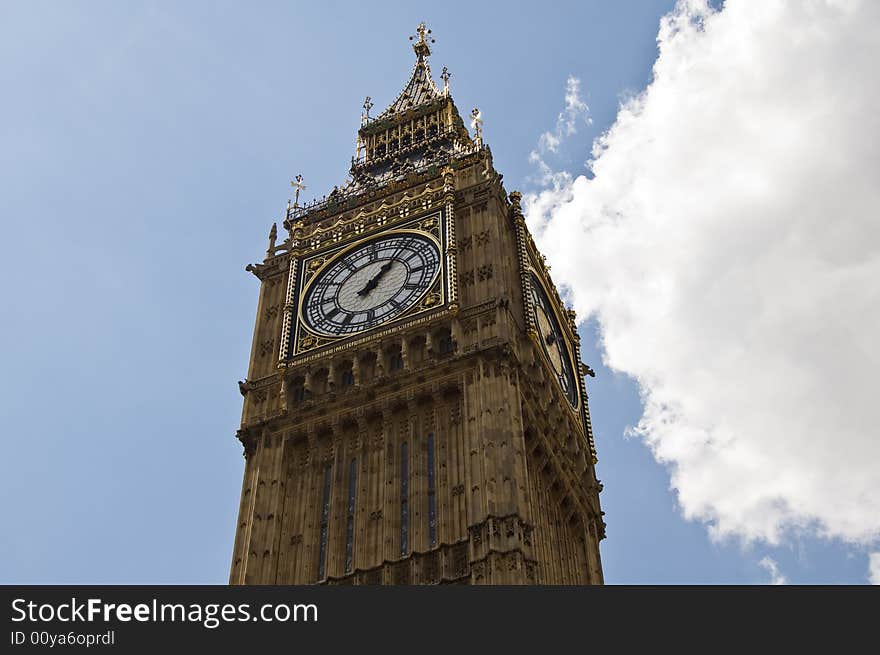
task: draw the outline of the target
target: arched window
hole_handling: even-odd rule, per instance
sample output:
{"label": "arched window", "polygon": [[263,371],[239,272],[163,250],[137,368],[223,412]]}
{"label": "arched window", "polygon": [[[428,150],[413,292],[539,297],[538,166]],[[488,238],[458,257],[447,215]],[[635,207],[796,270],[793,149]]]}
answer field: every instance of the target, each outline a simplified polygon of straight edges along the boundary
{"label": "arched window", "polygon": [[304,380],[301,378],[297,378],[293,383],[291,387],[291,398],[296,402],[301,402],[306,399],[306,392],[304,386]]}
{"label": "arched window", "polygon": [[341,385],[344,389],[350,387],[354,385],[354,376],[352,371],[349,367],[342,372],[341,379]]}
{"label": "arched window", "polygon": [[391,371],[397,371],[403,369],[403,359],[401,351],[397,349],[389,353],[389,367]]}
{"label": "arched window", "polygon": [[438,350],[441,355],[448,355],[452,353],[454,349],[454,343],[451,335],[447,330],[440,335],[438,342]]}

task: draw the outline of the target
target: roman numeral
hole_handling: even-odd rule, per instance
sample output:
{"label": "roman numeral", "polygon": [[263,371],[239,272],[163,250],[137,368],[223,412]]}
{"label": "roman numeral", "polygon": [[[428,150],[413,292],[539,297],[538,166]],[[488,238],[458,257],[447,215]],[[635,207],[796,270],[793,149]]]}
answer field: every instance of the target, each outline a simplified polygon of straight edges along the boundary
{"label": "roman numeral", "polygon": [[408,283],[404,284],[403,288],[409,290],[415,290],[419,289],[419,285],[414,283]]}
{"label": "roman numeral", "polygon": [[375,310],[370,308],[367,312],[367,321],[372,323],[375,319]]}
{"label": "roman numeral", "polygon": [[397,260],[399,259],[401,253],[408,249],[412,249],[413,240],[409,238],[405,238],[398,241],[398,246],[393,255],[392,254],[392,259]]}

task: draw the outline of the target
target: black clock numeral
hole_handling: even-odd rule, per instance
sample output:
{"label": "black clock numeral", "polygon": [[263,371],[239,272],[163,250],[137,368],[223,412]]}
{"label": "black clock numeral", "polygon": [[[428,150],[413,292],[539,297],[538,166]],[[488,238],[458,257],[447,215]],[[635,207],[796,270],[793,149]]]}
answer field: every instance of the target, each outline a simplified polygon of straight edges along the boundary
{"label": "black clock numeral", "polygon": [[375,320],[375,309],[369,309],[367,312],[367,321],[371,323]]}
{"label": "black clock numeral", "polygon": [[408,283],[404,284],[403,288],[407,290],[415,290],[419,289],[419,285],[414,283]]}
{"label": "black clock numeral", "polygon": [[411,238],[402,238],[397,242],[398,246],[392,255],[392,259],[398,261],[400,260],[401,253],[407,250],[412,250],[415,244],[415,240]]}
{"label": "black clock numeral", "polygon": [[423,270],[425,266],[422,265],[408,269],[410,273],[415,273]]}

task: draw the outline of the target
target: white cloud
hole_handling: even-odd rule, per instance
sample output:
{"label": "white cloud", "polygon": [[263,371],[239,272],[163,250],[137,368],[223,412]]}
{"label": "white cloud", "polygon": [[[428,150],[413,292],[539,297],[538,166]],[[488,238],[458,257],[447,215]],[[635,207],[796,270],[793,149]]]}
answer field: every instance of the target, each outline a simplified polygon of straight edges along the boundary
{"label": "white cloud", "polygon": [[774,585],[784,585],[788,584],[787,578],[779,571],[777,562],[768,556],[765,556],[757,563],[769,573],[771,578],[769,584]]}
{"label": "white cloud", "polygon": [[573,178],[566,172],[562,171],[555,171],[545,162],[544,157],[547,153],[557,153],[564,139],[577,133],[577,128],[579,121],[589,125],[593,121],[589,116],[589,107],[580,95],[580,89],[581,81],[570,74],[566,81],[565,100],[565,109],[558,115],[555,130],[542,133],[539,138],[537,148],[530,153],[529,159],[537,167],[539,175],[536,181],[543,186],[549,186],[558,189],[571,183]]}
{"label": "white cloud", "polygon": [[726,1],[724,11],[714,12],[702,0],[680,3],[661,23],[658,38],[660,52],[649,88],[622,106],[614,126],[593,145],[593,179],[550,176],[551,188],[526,197],[529,223],[582,320],[594,315],[600,323],[605,364],[638,380],[645,410],[636,431],[666,466],[685,517],[706,522],[712,535],[776,543],[792,530],[868,545],[880,536],[880,438],[876,408],[880,402],[880,94],[875,72],[880,56],[880,3],[869,1],[762,2]]}
{"label": "white cloud", "polygon": [[580,95],[580,87],[581,83],[579,79],[570,75],[566,80],[565,103],[565,109],[558,115],[555,130],[545,132],[540,136],[538,144],[538,152],[543,153],[548,151],[556,153],[563,139],[577,133],[577,125],[580,120],[588,124],[592,122],[589,116],[589,107]]}
{"label": "white cloud", "polygon": [[880,552],[873,552],[869,554],[869,582],[873,585],[880,585]]}

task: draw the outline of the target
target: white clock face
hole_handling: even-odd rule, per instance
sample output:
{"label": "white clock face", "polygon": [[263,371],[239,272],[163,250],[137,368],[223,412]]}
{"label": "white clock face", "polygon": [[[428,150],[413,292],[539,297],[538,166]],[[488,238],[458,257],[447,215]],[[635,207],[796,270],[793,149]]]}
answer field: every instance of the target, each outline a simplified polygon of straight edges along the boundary
{"label": "white clock face", "polygon": [[570,356],[563,332],[560,327],[550,302],[537,278],[532,274],[531,281],[531,301],[536,318],[539,341],[571,406],[576,408],[578,404],[578,393]]}
{"label": "white clock face", "polygon": [[346,336],[369,329],[396,318],[419,301],[432,286],[440,271],[440,248],[435,240],[421,233],[410,231],[403,231],[378,237],[344,252],[325,264],[304,290],[301,306],[301,318],[311,331],[328,336]]}

